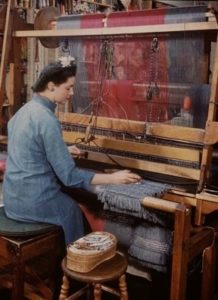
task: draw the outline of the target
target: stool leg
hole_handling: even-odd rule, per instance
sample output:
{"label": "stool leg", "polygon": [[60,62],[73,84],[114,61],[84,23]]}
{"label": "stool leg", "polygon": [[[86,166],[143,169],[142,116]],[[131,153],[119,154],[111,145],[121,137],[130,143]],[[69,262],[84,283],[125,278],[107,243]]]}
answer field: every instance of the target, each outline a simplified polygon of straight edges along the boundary
{"label": "stool leg", "polygon": [[128,292],[127,290],[126,277],[124,273],[119,279],[120,296],[120,299],[123,300],[128,300]]}
{"label": "stool leg", "polygon": [[69,282],[66,276],[64,274],[62,281],[63,279],[63,282],[61,286],[61,292],[60,290],[59,300],[65,300],[67,298],[69,289]]}
{"label": "stool leg", "polygon": [[94,284],[94,300],[101,300],[101,296],[102,292],[101,288],[101,284],[97,283],[98,284]]}
{"label": "stool leg", "polygon": [[93,286],[90,282],[89,287],[90,288],[88,288],[86,296],[87,296],[86,299],[89,300],[93,300]]}
{"label": "stool leg", "polygon": [[24,274],[25,270],[24,265],[20,260],[19,257],[15,262],[13,273],[13,281],[12,296],[12,300],[23,300],[24,298]]}

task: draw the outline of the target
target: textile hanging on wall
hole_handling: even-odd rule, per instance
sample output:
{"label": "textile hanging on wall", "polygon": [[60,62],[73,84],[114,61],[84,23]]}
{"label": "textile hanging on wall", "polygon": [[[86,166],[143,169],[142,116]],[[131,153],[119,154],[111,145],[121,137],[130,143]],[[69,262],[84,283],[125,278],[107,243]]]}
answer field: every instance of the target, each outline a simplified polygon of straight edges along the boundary
{"label": "textile hanging on wall", "polygon": [[[182,106],[184,98],[194,86],[198,86],[207,82],[207,73],[208,63],[206,59],[204,33],[200,32],[178,32],[174,33],[168,33],[113,37],[96,37],[63,39],[60,46],[60,55],[70,55],[75,57],[78,66],[77,81],[73,103],[73,112],[89,114],[98,110],[98,115],[126,119],[145,121],[167,122],[174,117]],[[162,24],[170,24],[188,22],[199,22],[205,20],[206,7],[201,7],[161,9],[141,11],[115,12],[106,17],[104,14],[81,15],[62,16],[58,19],[57,28],[64,29],[115,27]],[[156,40],[156,49],[151,48]]]}

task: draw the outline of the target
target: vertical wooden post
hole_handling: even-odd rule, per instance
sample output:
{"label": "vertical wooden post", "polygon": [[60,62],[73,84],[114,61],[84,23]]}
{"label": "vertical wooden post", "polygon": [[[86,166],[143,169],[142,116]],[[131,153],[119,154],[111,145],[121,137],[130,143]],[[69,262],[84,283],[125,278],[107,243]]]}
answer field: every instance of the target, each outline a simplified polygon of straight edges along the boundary
{"label": "vertical wooden post", "polygon": [[211,246],[206,248],[203,253],[202,275],[202,281],[201,296],[201,300],[204,300],[213,299],[215,288],[215,269],[214,265],[216,265],[216,257],[217,247],[215,238],[214,236],[214,241],[212,245]]}
{"label": "vertical wooden post", "polygon": [[[207,122],[214,121],[216,121],[216,117],[218,100],[218,34],[217,36],[216,47],[214,64],[212,77],[211,90],[208,113]],[[198,192],[201,192],[204,186],[205,182],[209,175],[210,168],[212,157],[213,146],[205,144],[203,150],[202,154],[201,167],[201,171],[199,183],[198,188]],[[213,134],[218,134],[218,133],[213,132],[215,133]],[[207,125],[206,127],[205,131],[206,129],[207,131]]]}
{"label": "vertical wooden post", "polygon": [[[1,58],[0,69],[0,116],[2,116],[2,106],[4,101],[5,93],[5,81],[7,69],[8,62],[9,60],[9,56],[11,48],[12,35],[13,21],[13,11],[12,6],[13,8],[12,2],[14,0],[8,0],[7,5],[6,15],[5,22],[4,31],[3,42]],[[2,128],[2,124],[0,124],[0,132]]]}
{"label": "vertical wooden post", "polygon": [[171,289],[170,300],[186,300],[186,293],[187,277],[189,257],[189,246],[191,226],[191,209],[184,207],[186,206],[182,206],[176,210],[175,214],[174,231],[173,254],[171,281]]}
{"label": "vertical wooden post", "polygon": [[21,61],[21,50],[22,46],[21,43],[22,43],[21,39],[13,39],[12,44],[13,50],[14,48],[13,55],[13,63],[12,61],[13,67],[13,71],[11,75],[11,79],[13,83],[13,95],[12,93],[9,102],[11,107],[11,111],[12,115],[21,107],[21,95],[22,87],[24,86]]}

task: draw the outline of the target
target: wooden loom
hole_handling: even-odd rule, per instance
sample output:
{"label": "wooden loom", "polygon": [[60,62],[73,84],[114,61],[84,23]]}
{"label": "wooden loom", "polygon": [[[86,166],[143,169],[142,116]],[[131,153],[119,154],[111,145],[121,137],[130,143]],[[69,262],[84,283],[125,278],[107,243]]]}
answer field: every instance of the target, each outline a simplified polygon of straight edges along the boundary
{"label": "wooden loom", "polygon": [[[207,122],[205,129],[190,128],[158,123],[148,123],[100,117],[97,117],[95,127],[100,131],[92,131],[94,126],[92,119],[88,116],[72,113],[59,115],[61,121],[69,126],[79,124],[85,129],[81,131],[63,130],[64,138],[67,143],[75,143],[79,139],[89,155],[83,160],[86,165],[90,162],[97,164],[108,164],[114,167],[119,166],[156,174],[164,174],[170,177],[193,181],[197,184],[197,189],[193,190],[176,188],[165,194],[164,199],[150,198],[144,199],[144,206],[175,214],[174,239],[172,262],[171,293],[171,300],[185,300],[188,264],[195,257],[203,253],[204,257],[203,262],[202,299],[213,299],[214,283],[214,275],[215,269],[211,266],[215,265],[216,247],[214,231],[204,226],[204,217],[218,209],[218,194],[206,192],[205,185],[209,177],[213,153],[213,147],[218,141],[218,125],[216,121],[218,96],[218,43],[216,43],[215,56]],[[32,31],[22,30],[18,31],[15,26],[11,32],[14,41],[19,41],[19,37],[78,37],[95,36],[147,34],[159,32],[163,33],[186,31],[203,31],[217,33],[217,21],[208,21],[206,22],[180,23],[172,25],[168,24],[111,28],[106,27],[94,29],[38,30]],[[130,135],[136,137],[142,134],[150,138],[178,142],[180,146],[174,143],[163,145],[154,144],[147,142],[142,143],[130,139],[126,140],[118,139],[113,136],[104,136],[104,132],[121,133],[126,132],[127,128]],[[142,156],[154,156],[168,160],[177,160],[191,163],[190,167],[186,164],[175,165],[167,163],[150,161],[120,155],[127,149]],[[112,153],[96,152],[95,149],[110,149]],[[0,75],[4,73],[5,63],[3,59]],[[199,164],[198,168],[192,169],[192,163]],[[191,218],[194,213],[195,219],[193,223]],[[1,92],[2,88],[3,75],[1,81]],[[193,149],[193,144],[199,146]]]}

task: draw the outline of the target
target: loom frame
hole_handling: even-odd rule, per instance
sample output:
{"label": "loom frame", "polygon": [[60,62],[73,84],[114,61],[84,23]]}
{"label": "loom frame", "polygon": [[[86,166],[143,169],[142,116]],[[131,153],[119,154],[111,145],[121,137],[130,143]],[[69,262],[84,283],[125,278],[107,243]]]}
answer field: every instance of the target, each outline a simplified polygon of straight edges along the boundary
{"label": "loom frame", "polygon": [[[203,271],[202,300],[213,299],[214,283],[214,274],[215,270],[212,266],[215,262],[216,250],[215,235],[214,231],[204,227],[204,216],[218,209],[218,196],[206,193],[203,189],[207,177],[211,162],[212,156],[212,145],[218,141],[218,135],[214,135],[214,130],[218,130],[218,124],[215,120],[216,110],[216,104],[218,100],[218,41],[216,45],[214,72],[211,87],[211,95],[209,107],[208,122],[205,130],[193,130],[193,135],[204,144],[202,159],[202,164],[199,185],[199,193],[195,194],[188,193],[184,191],[171,191],[165,196],[165,200],[157,199],[146,199],[145,206],[173,213],[175,215],[174,236],[174,241],[172,261],[171,295],[170,300],[185,300],[186,285],[186,281],[188,262],[199,253],[203,253],[204,260]],[[2,57],[0,69],[0,113],[2,108],[6,69],[9,58],[8,47],[18,50],[20,37],[24,37],[28,38],[33,37],[37,38],[42,37],[78,36],[113,35],[128,35],[152,33],[186,31],[199,31],[218,32],[217,20],[198,23],[188,23],[174,24],[173,28],[169,25],[136,26],[131,27],[90,29],[66,30],[26,30],[33,26],[12,17],[17,14],[13,8],[12,0],[9,0],[6,11],[2,13],[4,17],[0,27],[4,28],[4,35]],[[14,113],[18,104],[16,101],[19,91],[21,83],[16,81],[19,77],[19,68],[15,69],[19,64],[19,51],[13,54],[13,67],[11,72],[14,84],[14,91],[11,93],[14,100]],[[148,131],[153,134],[159,134],[164,132],[164,125],[160,125],[150,124]],[[192,227],[191,216],[194,207],[195,211],[195,225],[198,225],[197,229]],[[217,224],[213,225],[216,229]]]}

